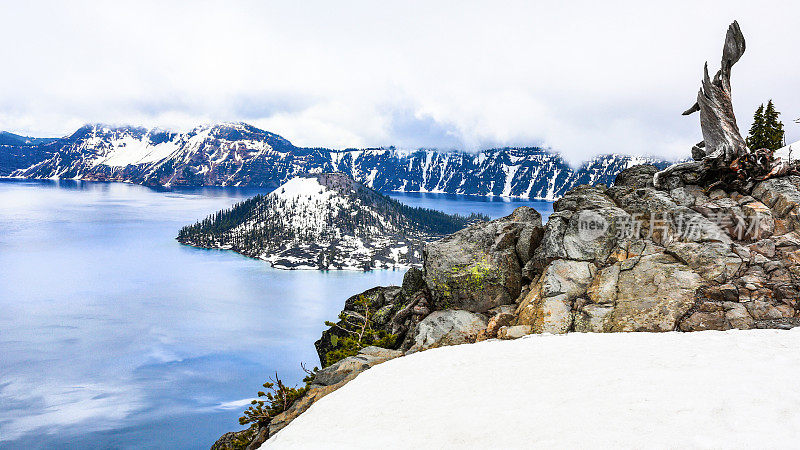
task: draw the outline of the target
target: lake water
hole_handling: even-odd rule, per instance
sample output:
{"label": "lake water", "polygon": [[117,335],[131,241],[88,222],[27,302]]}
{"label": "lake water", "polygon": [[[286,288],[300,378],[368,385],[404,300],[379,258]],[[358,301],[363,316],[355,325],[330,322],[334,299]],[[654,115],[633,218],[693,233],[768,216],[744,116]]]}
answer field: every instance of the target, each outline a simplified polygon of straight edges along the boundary
{"label": "lake water", "polygon": [[[286,382],[297,383],[303,374],[299,364],[319,365],[313,344],[324,327],[323,322],[336,317],[346,297],[377,285],[400,284],[402,271],[345,272],[281,271],[229,251],[204,250],[182,246],[173,239],[180,227],[261,191],[230,188],[204,188],[164,191],[117,183],[0,180],[0,448],[135,448],[206,449],[224,432],[242,428],[236,422],[246,402],[276,370]],[[481,212],[495,218],[508,214],[517,206],[530,205],[549,215],[550,202],[467,197],[438,194],[391,194],[407,204],[460,213]]]}

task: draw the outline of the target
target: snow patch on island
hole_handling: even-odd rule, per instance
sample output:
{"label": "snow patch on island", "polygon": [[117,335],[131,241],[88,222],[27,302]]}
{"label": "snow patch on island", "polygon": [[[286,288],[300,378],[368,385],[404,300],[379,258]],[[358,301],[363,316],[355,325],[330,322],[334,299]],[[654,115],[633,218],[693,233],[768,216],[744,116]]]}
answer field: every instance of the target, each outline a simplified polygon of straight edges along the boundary
{"label": "snow patch on island", "polygon": [[278,188],[274,193],[280,198],[287,200],[303,196],[310,197],[329,197],[334,194],[326,187],[319,183],[317,179],[312,177],[307,178],[303,177],[297,177],[288,181]]}

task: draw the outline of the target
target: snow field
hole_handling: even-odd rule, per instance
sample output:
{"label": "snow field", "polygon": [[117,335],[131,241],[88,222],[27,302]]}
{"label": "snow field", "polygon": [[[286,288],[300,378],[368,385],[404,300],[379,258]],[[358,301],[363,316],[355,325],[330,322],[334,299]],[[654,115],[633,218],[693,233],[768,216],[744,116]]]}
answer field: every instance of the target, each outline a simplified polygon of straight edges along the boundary
{"label": "snow field", "polygon": [[514,341],[492,341],[429,350],[386,362],[365,372],[339,390],[323,398],[261,448],[690,448],[745,448],[794,447],[800,443],[800,390],[796,389],[800,368],[800,329],[680,333],[640,333],[533,335]]}

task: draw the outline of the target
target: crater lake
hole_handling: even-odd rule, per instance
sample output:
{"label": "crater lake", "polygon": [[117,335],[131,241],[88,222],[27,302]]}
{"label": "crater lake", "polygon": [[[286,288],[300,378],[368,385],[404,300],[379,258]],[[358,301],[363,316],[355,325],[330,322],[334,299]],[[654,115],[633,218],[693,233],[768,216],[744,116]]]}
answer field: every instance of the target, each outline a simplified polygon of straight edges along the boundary
{"label": "crater lake", "polygon": [[[328,320],[336,318],[346,298],[376,285],[400,284],[404,271],[289,271],[270,268],[269,264],[227,251],[199,249],[180,245],[174,238],[181,227],[265,190],[217,187],[158,190],[130,184],[71,181],[0,180],[0,448],[156,448],[187,449],[208,448],[222,433],[240,428],[236,420],[264,381],[277,372],[286,383],[301,383],[301,362],[310,367],[320,365],[313,345]],[[392,197],[408,204],[462,214],[480,212],[494,218],[506,215],[520,205],[534,206],[546,217],[552,210],[551,202],[419,193],[391,193]]]}

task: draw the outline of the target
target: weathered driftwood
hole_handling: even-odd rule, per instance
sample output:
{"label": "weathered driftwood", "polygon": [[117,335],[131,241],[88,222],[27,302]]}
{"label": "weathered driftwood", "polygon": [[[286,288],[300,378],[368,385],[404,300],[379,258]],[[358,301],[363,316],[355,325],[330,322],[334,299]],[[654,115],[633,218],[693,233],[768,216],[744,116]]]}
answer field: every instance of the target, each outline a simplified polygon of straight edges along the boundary
{"label": "weathered driftwood", "polygon": [[724,45],[721,67],[712,81],[709,76],[707,62],[704,68],[704,78],[695,103],[682,114],[689,115],[699,111],[702,131],[704,140],[693,147],[692,154],[695,161],[674,165],[654,175],[654,184],[658,187],[664,187],[664,181],[671,176],[700,178],[705,173],[714,169],[722,169],[740,155],[747,152],[747,146],[738,129],[732,105],[730,80],[732,67],[741,57],[745,50],[745,41],[738,24],[735,20],[728,28]]}
{"label": "weathered driftwood", "polygon": [[670,187],[671,182],[701,183],[713,180],[712,186],[723,184],[734,188],[747,190],[756,181],[787,173],[792,170],[789,164],[781,162],[779,158],[773,158],[772,152],[766,149],[750,150],[742,136],[737,125],[731,98],[731,71],[733,66],[745,52],[745,40],[738,23],[734,21],[728,28],[722,54],[721,67],[712,80],[709,76],[708,63],[704,68],[704,78],[695,104],[682,114],[689,115],[699,111],[702,131],[704,140],[692,148],[692,155],[695,161],[677,164],[655,174],[654,183],[656,187]]}
{"label": "weathered driftwood", "polygon": [[733,66],[743,55],[746,47],[745,40],[738,23],[734,21],[729,27],[726,35],[721,63],[721,67],[712,81],[709,77],[708,64],[705,64],[702,86],[697,95],[697,102],[682,115],[689,115],[699,111],[704,143],[704,156],[709,156],[721,150],[725,156],[724,162],[729,163],[747,151],[747,146],[739,131],[733,109],[731,97],[731,71]]}
{"label": "weathered driftwood", "polygon": [[419,305],[427,304],[428,293],[426,288],[424,290],[417,292],[412,299],[410,303],[397,312],[391,320],[392,325],[392,329],[391,333],[394,335],[399,335],[404,334],[409,329],[408,325],[404,324],[407,317],[411,316]]}

